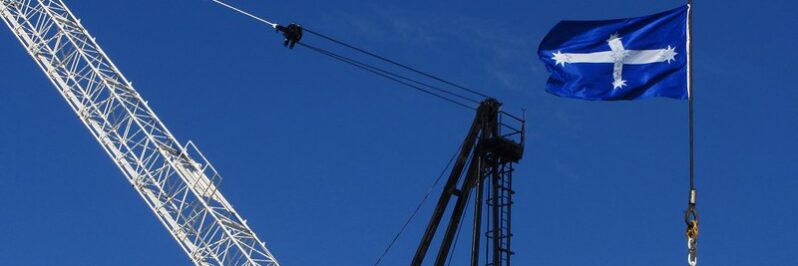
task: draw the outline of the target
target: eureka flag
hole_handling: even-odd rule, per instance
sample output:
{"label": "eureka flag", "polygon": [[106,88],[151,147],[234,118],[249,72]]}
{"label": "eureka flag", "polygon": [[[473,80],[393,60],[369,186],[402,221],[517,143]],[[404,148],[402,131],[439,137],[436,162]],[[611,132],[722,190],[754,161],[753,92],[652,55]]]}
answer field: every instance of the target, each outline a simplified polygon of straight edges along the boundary
{"label": "eureka flag", "polygon": [[685,5],[665,12],[642,17],[597,21],[561,21],[549,32],[539,46],[538,53],[550,74],[546,87],[548,92],[558,96],[590,100],[629,100],[656,97],[666,97],[680,99],[688,99],[688,40],[687,23],[689,6]]}

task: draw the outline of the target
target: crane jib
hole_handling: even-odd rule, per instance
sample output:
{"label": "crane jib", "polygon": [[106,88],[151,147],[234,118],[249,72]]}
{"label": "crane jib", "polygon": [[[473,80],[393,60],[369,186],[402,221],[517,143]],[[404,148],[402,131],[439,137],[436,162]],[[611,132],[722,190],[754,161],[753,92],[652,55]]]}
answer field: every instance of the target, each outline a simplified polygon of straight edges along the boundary
{"label": "crane jib", "polygon": [[221,176],[191,142],[181,145],[97,44],[95,40],[61,0],[0,0],[0,17],[52,82],[67,102],[146,203],[183,249],[195,265],[210,265],[275,266],[280,265],[264,244],[218,190]]}

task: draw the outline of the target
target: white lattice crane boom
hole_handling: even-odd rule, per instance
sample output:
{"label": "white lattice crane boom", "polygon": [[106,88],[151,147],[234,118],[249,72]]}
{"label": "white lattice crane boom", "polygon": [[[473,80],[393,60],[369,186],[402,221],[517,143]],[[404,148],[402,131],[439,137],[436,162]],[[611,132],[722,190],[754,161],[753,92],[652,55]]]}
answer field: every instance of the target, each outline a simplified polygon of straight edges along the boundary
{"label": "white lattice crane boom", "polygon": [[191,142],[181,146],[127,79],[120,72],[64,3],[59,0],[0,0],[0,16],[51,81],[147,204],[196,265],[278,266],[278,262],[252,230],[218,190],[220,175]]}

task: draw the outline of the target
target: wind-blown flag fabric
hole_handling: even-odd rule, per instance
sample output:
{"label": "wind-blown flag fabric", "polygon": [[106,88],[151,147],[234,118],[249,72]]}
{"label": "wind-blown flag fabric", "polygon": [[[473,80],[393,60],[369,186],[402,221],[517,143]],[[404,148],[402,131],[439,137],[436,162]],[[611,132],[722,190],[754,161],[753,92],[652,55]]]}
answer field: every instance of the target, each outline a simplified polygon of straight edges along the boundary
{"label": "wind-blown flag fabric", "polygon": [[648,16],[622,19],[594,21],[561,21],[549,32],[539,46],[538,53],[550,74],[546,87],[547,91],[557,96],[589,100],[630,100],[657,97],[666,97],[680,99],[688,99],[688,40],[687,23],[689,6],[685,5],[668,11]]}

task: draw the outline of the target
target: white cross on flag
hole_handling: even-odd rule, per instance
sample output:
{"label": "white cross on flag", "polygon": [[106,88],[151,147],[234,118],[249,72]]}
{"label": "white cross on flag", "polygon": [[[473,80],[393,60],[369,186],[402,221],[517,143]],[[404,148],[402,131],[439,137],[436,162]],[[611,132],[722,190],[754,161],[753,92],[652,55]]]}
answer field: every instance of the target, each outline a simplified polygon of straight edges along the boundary
{"label": "white cross on flag", "polygon": [[628,100],[661,96],[679,99],[688,99],[687,78],[688,55],[687,46],[687,18],[688,6],[683,6],[672,10],[649,16],[623,19],[599,21],[563,21],[557,24],[541,42],[538,53],[551,75],[547,83],[547,91],[558,96],[591,100]]}

